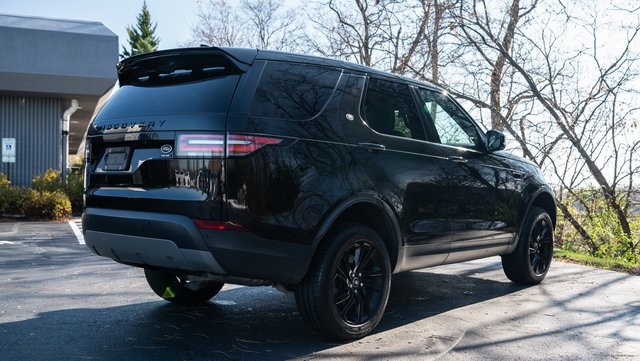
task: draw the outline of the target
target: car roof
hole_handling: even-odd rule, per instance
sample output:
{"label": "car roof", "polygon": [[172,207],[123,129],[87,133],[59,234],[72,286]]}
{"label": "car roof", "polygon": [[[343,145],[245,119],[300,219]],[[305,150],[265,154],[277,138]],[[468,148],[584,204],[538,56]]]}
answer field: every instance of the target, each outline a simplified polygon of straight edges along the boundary
{"label": "car roof", "polygon": [[280,51],[251,48],[215,47],[202,46],[200,47],[168,49],[139,55],[122,60],[118,66],[119,70],[128,65],[146,59],[167,55],[190,54],[208,52],[217,53],[222,52],[229,56],[242,65],[245,69],[257,60],[272,61],[284,61],[311,64],[344,69],[353,72],[376,77],[382,77],[412,84],[418,86],[427,87],[434,90],[440,91],[444,90],[433,83],[383,71],[366,66],[345,61],[316,56],[284,52]]}
{"label": "car roof", "polygon": [[[328,58],[317,56],[283,52],[279,51],[258,49],[255,60],[263,60],[284,61],[314,64],[324,66],[340,68],[354,72],[381,77],[392,78],[399,81],[411,83],[418,86],[425,86],[439,91],[443,89],[434,84],[429,82],[380,70],[359,64]],[[233,54],[234,48],[223,48],[226,51]]]}

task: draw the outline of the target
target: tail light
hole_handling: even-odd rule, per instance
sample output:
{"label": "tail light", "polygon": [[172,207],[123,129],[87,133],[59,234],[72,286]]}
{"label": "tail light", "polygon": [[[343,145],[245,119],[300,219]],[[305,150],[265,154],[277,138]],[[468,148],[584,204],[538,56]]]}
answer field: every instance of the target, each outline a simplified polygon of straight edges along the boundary
{"label": "tail light", "polygon": [[197,157],[224,157],[226,149],[226,156],[244,156],[256,151],[261,148],[268,145],[273,145],[281,143],[282,139],[278,138],[246,135],[230,134],[226,137],[226,148],[224,135],[220,134],[180,134],[177,139],[176,156]]}
{"label": "tail light", "polygon": [[227,231],[244,232],[248,232],[245,228],[237,224],[230,222],[219,221],[209,220],[193,220],[197,228],[202,229],[208,230]]}
{"label": "tail light", "polygon": [[243,156],[252,153],[265,146],[279,144],[283,140],[277,138],[253,136],[229,134],[227,138],[227,156]]}
{"label": "tail light", "polygon": [[91,161],[91,138],[87,138],[85,139],[84,156],[84,160],[86,164],[90,163]]}
{"label": "tail light", "polygon": [[[84,157],[84,162],[83,175],[84,173],[83,180],[83,189],[86,190],[89,184],[90,171],[91,167],[92,160],[91,155],[92,151],[91,138],[86,138],[85,142]],[[85,196],[83,192],[83,200]]]}
{"label": "tail light", "polygon": [[220,157],[224,156],[224,135],[219,134],[180,134],[178,136],[176,148],[176,156],[199,157]]}

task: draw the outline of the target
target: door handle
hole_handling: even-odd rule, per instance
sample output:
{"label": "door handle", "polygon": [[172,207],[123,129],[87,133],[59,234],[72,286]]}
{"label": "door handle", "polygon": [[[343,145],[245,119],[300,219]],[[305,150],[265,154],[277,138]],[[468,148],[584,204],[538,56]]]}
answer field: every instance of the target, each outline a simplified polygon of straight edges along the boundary
{"label": "door handle", "polygon": [[358,146],[365,149],[372,151],[385,151],[386,149],[386,147],[384,145],[375,143],[369,143],[365,142],[363,143],[359,143]]}
{"label": "door handle", "polygon": [[460,156],[450,156],[449,155],[448,160],[458,163],[467,163],[467,159],[464,158]]}

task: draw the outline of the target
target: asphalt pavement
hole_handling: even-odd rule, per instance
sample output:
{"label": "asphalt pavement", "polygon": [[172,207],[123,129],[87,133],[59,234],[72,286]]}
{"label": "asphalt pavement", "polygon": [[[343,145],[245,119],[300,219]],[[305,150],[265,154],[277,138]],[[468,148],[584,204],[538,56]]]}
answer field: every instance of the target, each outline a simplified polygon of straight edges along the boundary
{"label": "asphalt pavement", "polygon": [[503,275],[498,257],[394,275],[389,305],[383,320],[373,334],[361,340],[343,343],[323,339],[305,326],[291,297],[271,287],[226,286],[209,304],[190,308],[173,305],[157,297],[147,286],[142,270],[122,265],[94,255],[79,241],[69,223],[41,222],[0,223],[0,360],[378,360],[402,359],[429,360],[640,360],[640,277],[554,261],[548,277],[540,286],[528,287],[513,285]]}

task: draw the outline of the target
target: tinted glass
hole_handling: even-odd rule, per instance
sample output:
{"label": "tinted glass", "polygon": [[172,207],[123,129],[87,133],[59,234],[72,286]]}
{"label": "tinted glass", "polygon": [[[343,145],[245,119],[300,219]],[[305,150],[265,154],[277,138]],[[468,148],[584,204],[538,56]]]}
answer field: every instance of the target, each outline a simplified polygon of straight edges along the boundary
{"label": "tinted glass", "polygon": [[251,109],[251,114],[265,117],[291,119],[309,119],[321,112],[333,92],[341,73],[337,70],[318,66],[278,62],[271,62],[266,65],[259,83]]}
{"label": "tinted glass", "polygon": [[191,82],[234,74],[239,74],[240,70],[224,55],[207,50],[202,53],[196,53],[192,51],[184,53],[145,56],[141,59],[131,58],[124,60],[118,68],[118,78],[121,86],[127,85],[148,86],[159,86]]}
{"label": "tinted glass", "polygon": [[424,140],[425,136],[424,129],[417,114],[416,106],[411,95],[410,88],[406,85],[379,79],[371,78],[368,83],[362,113],[368,126],[379,133],[395,136]]}
{"label": "tinted glass", "polygon": [[164,86],[146,87],[128,85],[121,88],[115,93],[99,113],[98,119],[103,119],[152,115],[160,115],[213,112],[218,113],[226,113],[228,109],[239,75],[228,75],[203,81]]}
{"label": "tinted glass", "polygon": [[446,95],[439,92],[423,89],[420,92],[423,102],[422,108],[427,119],[432,122],[439,138],[439,143],[455,146],[478,149],[479,141],[477,130],[474,124],[469,120],[461,109]]}

